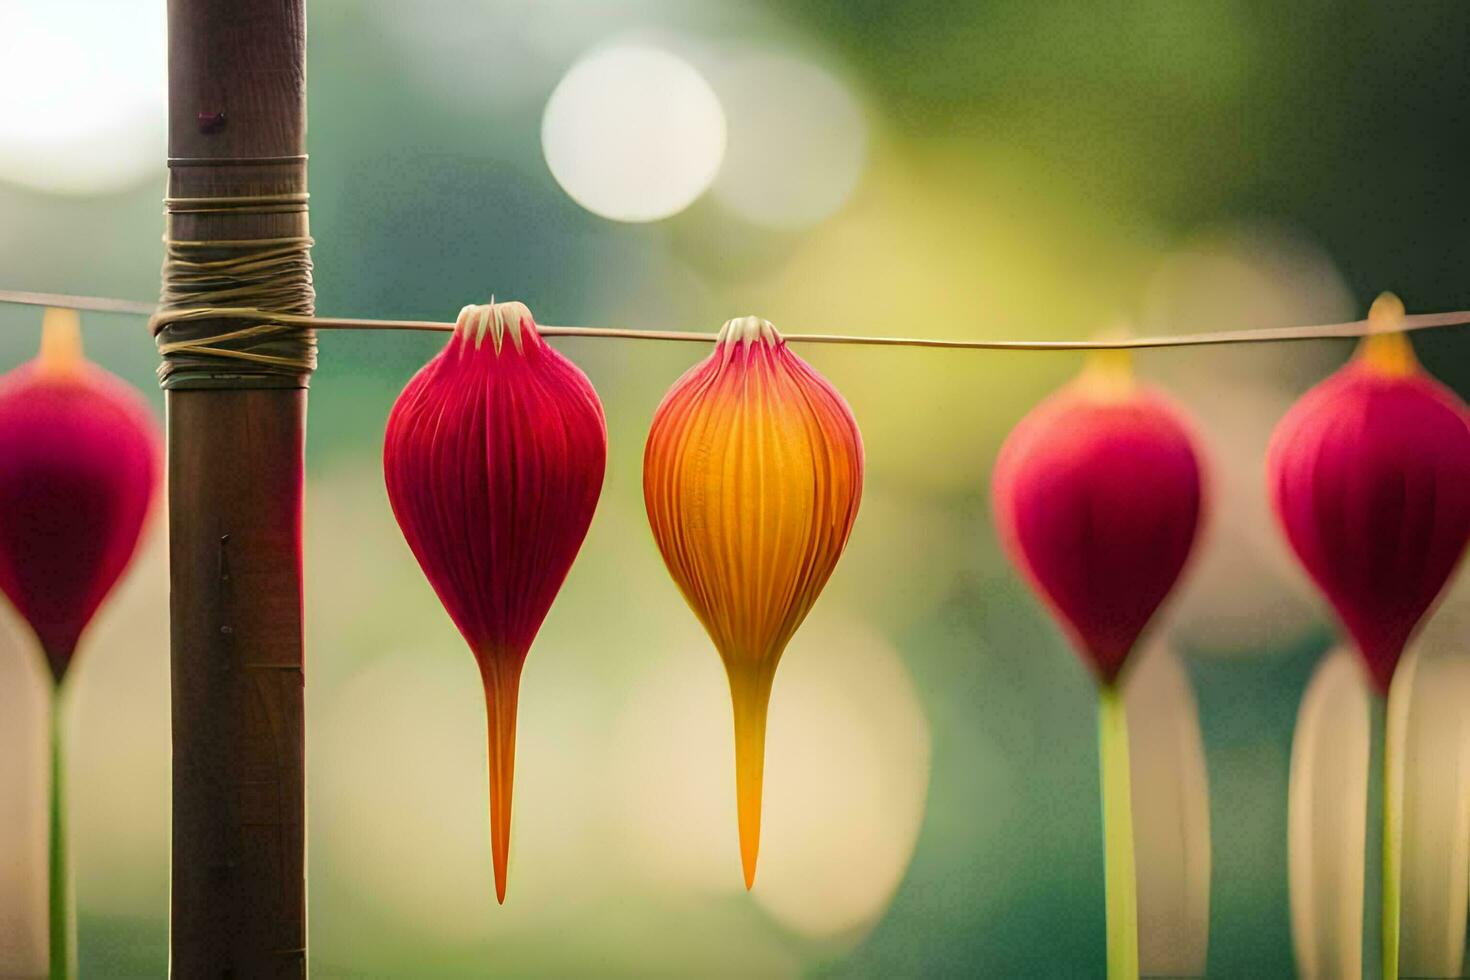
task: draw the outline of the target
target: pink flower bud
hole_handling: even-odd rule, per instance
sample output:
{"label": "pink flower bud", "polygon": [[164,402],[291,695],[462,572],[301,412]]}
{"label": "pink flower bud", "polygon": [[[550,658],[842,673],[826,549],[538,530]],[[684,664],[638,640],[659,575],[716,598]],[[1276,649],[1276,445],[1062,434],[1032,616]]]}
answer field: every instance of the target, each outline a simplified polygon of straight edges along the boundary
{"label": "pink flower bud", "polygon": [[1125,353],[1102,354],[1082,375],[1039,405],[1016,426],[1002,448],[993,475],[993,511],[1005,548],[1055,614],[1103,684],[1114,682],[1143,630],[1178,579],[1190,553],[1202,514],[1203,474],[1195,439],[1181,412],[1158,393],[1133,381]]}
{"label": "pink flower bud", "polygon": [[526,306],[513,302],[464,308],[448,345],[409,381],[390,414],[385,437],[384,466],[389,501],[406,540],[435,591],[477,659],[485,692],[489,733],[490,819],[497,899],[504,901],[508,858],[518,684],[524,659],[583,542],[599,497],[605,469],[606,429],[600,401],[584,373],[543,341]]}
{"label": "pink flower bud", "polygon": [[49,310],[46,316],[40,356],[0,378],[0,589],[35,631],[56,683],[61,683],[83,632],[132,559],[158,483],[160,460],[158,425],[144,400],[126,383],[83,358],[77,319],[71,311]]}
{"label": "pink flower bud", "polygon": [[1464,402],[1420,369],[1406,335],[1393,330],[1402,320],[1403,306],[1387,293],[1376,302],[1369,317],[1382,331],[1366,337],[1352,361],[1304,395],[1277,426],[1268,451],[1268,479],[1274,507],[1293,550],[1352,635],[1377,690],[1386,695],[1399,659],[1409,639],[1446,584],[1470,538],[1470,427]]}

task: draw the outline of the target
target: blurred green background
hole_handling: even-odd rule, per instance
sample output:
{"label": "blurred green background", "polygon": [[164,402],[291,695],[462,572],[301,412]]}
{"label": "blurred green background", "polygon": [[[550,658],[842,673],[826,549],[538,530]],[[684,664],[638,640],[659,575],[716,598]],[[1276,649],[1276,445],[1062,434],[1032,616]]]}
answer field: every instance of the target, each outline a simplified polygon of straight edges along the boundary
{"label": "blurred green background", "polygon": [[[309,141],[318,310],[344,316],[450,319],[465,303],[521,298],[543,322],[714,331],[727,317],[756,312],[786,330],[963,337],[1079,338],[1125,318],[1145,333],[1354,320],[1382,288],[1398,291],[1412,312],[1470,308],[1470,189],[1463,174],[1470,8],[1460,4],[903,2],[864,0],[551,2],[310,0]],[[327,333],[310,406],[307,577],[311,968],[316,976],[644,975],[1101,976],[1104,934],[1093,693],[1087,676],[998,550],[988,511],[988,472],[1002,437],[1027,409],[1081,365],[1075,356],[818,347],[800,351],[847,396],[864,430],[870,477],[852,544],[775,683],[761,878],[747,896],[738,871],[727,700],[718,661],[663,571],[642,515],[641,446],[658,399],[701,349],[637,341],[559,340],[604,398],[611,442],[606,488],[586,546],[530,657],[524,681],[509,901],[494,907],[487,834],[482,704],[472,661],[417,570],[386,508],[377,454],[391,401],[441,335]],[[1199,561],[1153,637],[1133,704],[1145,970],[1159,975],[1290,976],[1295,968],[1287,866],[1288,780],[1298,703],[1333,631],[1276,539],[1263,499],[1262,456],[1270,428],[1295,396],[1347,357],[1345,344],[1147,352],[1138,368],[1194,411],[1212,459],[1213,518]],[[8,0],[0,19],[0,287],[149,298],[157,291],[163,180],[163,3],[138,0]],[[158,519],[136,566],[91,633],[75,676],[73,806],[83,976],[161,976],[166,967],[169,767],[165,548]],[[706,79],[724,113],[725,145],[712,186],[675,215],[643,224],[609,220],[582,207],[549,169],[542,141],[546,100],[576,61],[610,45],[671,53]],[[18,625],[0,622],[6,922],[22,932],[35,896],[35,842],[43,809],[40,665]],[[155,354],[138,317],[86,315],[88,353],[153,398]],[[1470,339],[1453,328],[1415,339],[1425,365],[1464,394],[1470,387]],[[40,311],[0,306],[0,370],[34,352]],[[1434,655],[1453,662],[1463,631],[1439,625]],[[598,169],[597,127],[570,146]]]}

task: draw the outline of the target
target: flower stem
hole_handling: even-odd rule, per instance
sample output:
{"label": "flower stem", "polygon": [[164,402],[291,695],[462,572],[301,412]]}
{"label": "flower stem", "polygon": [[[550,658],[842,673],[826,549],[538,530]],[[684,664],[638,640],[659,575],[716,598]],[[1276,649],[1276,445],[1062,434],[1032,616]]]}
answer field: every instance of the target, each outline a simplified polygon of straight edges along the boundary
{"label": "flower stem", "polygon": [[1382,775],[1382,816],[1381,943],[1383,980],[1398,980],[1399,966],[1401,890],[1400,859],[1402,844],[1401,797],[1400,786],[1403,758],[1403,726],[1395,723],[1395,713],[1389,707],[1389,699],[1385,697],[1382,711],[1384,720],[1381,727]]}
{"label": "flower stem", "polygon": [[1136,980],[1139,974],[1136,885],[1128,733],[1122,693],[1116,684],[1106,684],[1099,689],[1099,740],[1105,849],[1105,869],[1107,972],[1108,980]]}
{"label": "flower stem", "polygon": [[71,904],[69,867],[67,854],[65,790],[65,761],[63,745],[63,699],[60,685],[53,688],[50,706],[50,736],[51,758],[49,844],[49,893],[48,906],[50,962],[49,977],[53,980],[69,980],[74,974],[75,952],[75,936]]}

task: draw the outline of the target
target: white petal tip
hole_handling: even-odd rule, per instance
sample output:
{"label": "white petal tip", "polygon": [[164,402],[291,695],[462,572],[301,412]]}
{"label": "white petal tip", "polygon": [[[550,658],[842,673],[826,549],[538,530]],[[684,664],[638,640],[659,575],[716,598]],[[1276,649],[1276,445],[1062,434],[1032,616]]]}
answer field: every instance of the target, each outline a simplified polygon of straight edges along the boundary
{"label": "white petal tip", "polygon": [[496,353],[500,353],[507,333],[518,353],[523,350],[522,330],[528,327],[534,330],[534,320],[527,306],[519,301],[497,302],[492,298],[491,303],[479,305],[467,305],[461,310],[456,323],[456,332],[473,339],[476,350],[482,345],[488,332]]}
{"label": "white petal tip", "polygon": [[752,342],[777,343],[781,338],[779,333],[769,321],[755,316],[746,316],[728,320],[719,332],[718,339],[720,343]]}

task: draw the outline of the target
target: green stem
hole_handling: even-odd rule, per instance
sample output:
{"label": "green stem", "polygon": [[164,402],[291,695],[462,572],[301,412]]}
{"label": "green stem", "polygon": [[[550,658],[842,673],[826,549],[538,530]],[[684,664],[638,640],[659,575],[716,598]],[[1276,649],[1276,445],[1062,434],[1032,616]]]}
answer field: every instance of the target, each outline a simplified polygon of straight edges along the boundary
{"label": "green stem", "polygon": [[1127,721],[1122,694],[1117,685],[1109,684],[1099,689],[1099,738],[1105,849],[1105,877],[1107,956],[1107,973],[1109,980],[1136,980],[1139,975],[1136,884]]}
{"label": "green stem", "polygon": [[1402,734],[1386,697],[1383,708],[1384,722],[1381,729],[1382,773],[1382,875],[1381,888],[1382,972],[1383,980],[1398,980],[1399,965],[1401,890],[1400,860],[1402,841],[1400,778],[1402,770]]}
{"label": "green stem", "polygon": [[70,881],[67,855],[65,797],[65,762],[63,746],[63,698],[58,685],[53,690],[50,707],[50,736],[51,758],[49,848],[49,920],[50,980],[69,980],[74,975],[75,943],[70,895]]}

